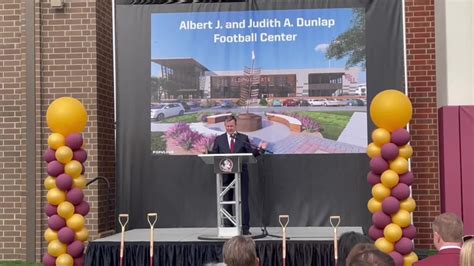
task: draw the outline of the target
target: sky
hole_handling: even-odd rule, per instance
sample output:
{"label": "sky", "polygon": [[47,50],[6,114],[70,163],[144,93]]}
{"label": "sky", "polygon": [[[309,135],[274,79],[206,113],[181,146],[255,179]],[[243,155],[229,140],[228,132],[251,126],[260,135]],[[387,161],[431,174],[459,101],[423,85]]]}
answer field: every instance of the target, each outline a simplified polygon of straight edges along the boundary
{"label": "sky", "polygon": [[[350,28],[354,9],[344,8],[337,9],[314,9],[223,12],[164,13],[151,14],[151,59],[193,58],[211,71],[238,71],[252,65],[252,52],[255,59],[255,67],[265,70],[286,69],[331,68],[344,68],[347,58],[339,60],[328,60],[325,56],[325,50],[336,37]],[[257,41],[246,42],[224,43],[216,42],[215,34],[221,36],[244,35],[249,35],[256,32]],[[298,17],[300,20],[314,20],[320,18],[335,23],[330,27],[325,25],[315,26],[298,26],[297,21]],[[263,42],[262,36],[278,35],[282,33],[295,36],[293,41],[277,42]],[[260,21],[264,20],[269,21],[279,21],[280,25],[273,23],[273,27],[267,23],[266,28],[248,28],[249,20]],[[186,29],[187,22],[201,23],[206,29]],[[153,63],[151,76],[158,76],[160,70],[158,65]],[[365,83],[366,77],[366,71],[361,71],[359,77],[359,83]],[[234,22],[234,28],[225,28],[226,22]],[[223,27],[217,30],[218,20]]]}

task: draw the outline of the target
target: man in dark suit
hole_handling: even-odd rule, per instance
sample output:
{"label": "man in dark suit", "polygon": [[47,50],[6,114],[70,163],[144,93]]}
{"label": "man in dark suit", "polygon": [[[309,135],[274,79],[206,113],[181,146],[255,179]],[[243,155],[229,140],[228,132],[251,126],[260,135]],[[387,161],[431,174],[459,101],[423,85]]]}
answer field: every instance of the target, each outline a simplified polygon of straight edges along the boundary
{"label": "man in dark suit", "polygon": [[[263,142],[258,145],[258,147],[253,147],[247,135],[237,132],[236,129],[237,120],[233,115],[226,118],[224,123],[226,131],[224,134],[217,136],[214,142],[212,153],[251,153],[256,157],[265,151],[267,144]],[[242,217],[242,233],[245,235],[249,235],[249,215],[248,194],[249,178],[247,165],[242,165],[241,180]],[[223,184],[228,185],[233,178],[233,174],[227,174],[223,176]],[[232,199],[226,198],[226,201]],[[231,196],[228,192],[227,196]]]}
{"label": "man in dark suit", "polygon": [[459,217],[452,213],[443,213],[435,218],[434,222],[432,223],[433,233],[433,239],[434,245],[438,252],[437,254],[422,260],[414,264],[416,266],[456,266],[460,265],[460,252],[462,244],[463,230],[463,223]]}

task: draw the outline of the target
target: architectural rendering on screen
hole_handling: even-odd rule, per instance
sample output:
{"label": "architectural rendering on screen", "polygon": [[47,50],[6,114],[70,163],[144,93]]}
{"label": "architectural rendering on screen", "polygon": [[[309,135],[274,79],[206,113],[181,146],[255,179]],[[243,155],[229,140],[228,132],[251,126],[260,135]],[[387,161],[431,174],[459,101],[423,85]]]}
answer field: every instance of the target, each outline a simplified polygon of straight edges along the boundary
{"label": "architectural rendering on screen", "polygon": [[187,155],[204,153],[211,148],[215,136],[225,132],[224,119],[233,113],[237,118],[237,130],[248,135],[253,143],[267,142],[269,150],[276,154],[355,153],[364,153],[367,145],[367,103],[365,43],[365,9],[339,8],[334,9],[249,11],[229,12],[157,13],[151,15],[151,100],[150,111],[151,151],[155,154]]}

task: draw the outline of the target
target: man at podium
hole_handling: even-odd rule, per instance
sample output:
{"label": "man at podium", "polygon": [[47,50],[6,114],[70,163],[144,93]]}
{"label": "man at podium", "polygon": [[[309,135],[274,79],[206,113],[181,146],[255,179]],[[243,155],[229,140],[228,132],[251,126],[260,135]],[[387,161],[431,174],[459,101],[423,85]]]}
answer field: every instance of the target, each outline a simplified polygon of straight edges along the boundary
{"label": "man at podium", "polygon": [[[225,119],[224,123],[226,131],[227,132],[216,137],[211,153],[252,153],[255,157],[263,153],[267,147],[267,143],[261,142],[257,147],[251,144],[247,135],[236,132],[236,128],[237,120],[235,116],[230,116]],[[249,180],[248,169],[246,164],[242,165],[241,180],[242,217],[242,234],[249,235],[249,207],[248,202]],[[223,175],[223,185],[228,185],[233,179],[233,174],[227,174]],[[228,198],[227,198],[224,200],[233,200]],[[231,195],[227,194],[225,195],[231,197]]]}

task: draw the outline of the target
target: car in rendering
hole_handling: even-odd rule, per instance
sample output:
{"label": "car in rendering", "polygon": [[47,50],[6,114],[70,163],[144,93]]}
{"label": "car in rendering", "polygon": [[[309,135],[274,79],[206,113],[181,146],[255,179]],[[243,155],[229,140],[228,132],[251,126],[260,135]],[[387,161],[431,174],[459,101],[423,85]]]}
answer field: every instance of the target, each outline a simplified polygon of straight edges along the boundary
{"label": "car in rendering", "polygon": [[308,103],[312,106],[324,106],[325,104],[325,99],[310,99],[309,101],[308,99]]}
{"label": "car in rendering", "polygon": [[310,106],[310,102],[309,104],[308,100],[302,99],[300,99],[296,101],[298,107],[299,106]]}
{"label": "car in rendering", "polygon": [[347,101],[347,106],[365,106],[365,104],[363,100],[359,99],[350,99],[352,100]]}
{"label": "car in rendering", "polygon": [[282,104],[284,105],[282,106],[296,106],[298,105],[296,100],[292,99],[285,99]]}
{"label": "car in rendering", "polygon": [[230,108],[234,107],[234,105],[233,101],[229,100],[225,100],[221,103],[220,107],[223,108]]}
{"label": "car in rendering", "polygon": [[275,98],[272,102],[271,106],[276,107],[280,107],[282,106],[282,102],[280,100],[276,99]]}
{"label": "car in rendering", "polygon": [[167,118],[175,116],[183,115],[185,113],[185,109],[181,103],[161,103],[157,104],[152,104],[151,107],[151,119],[154,120],[158,121]]}

